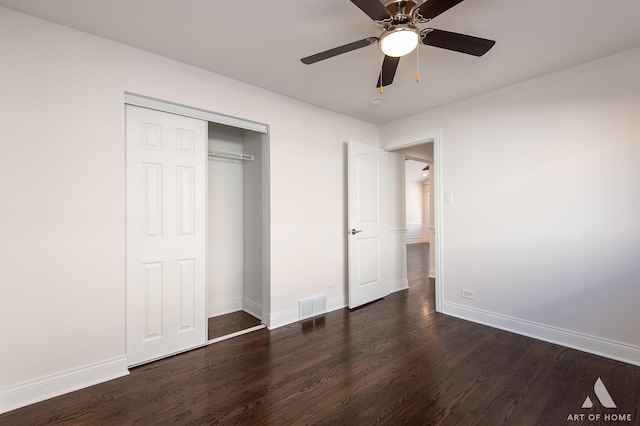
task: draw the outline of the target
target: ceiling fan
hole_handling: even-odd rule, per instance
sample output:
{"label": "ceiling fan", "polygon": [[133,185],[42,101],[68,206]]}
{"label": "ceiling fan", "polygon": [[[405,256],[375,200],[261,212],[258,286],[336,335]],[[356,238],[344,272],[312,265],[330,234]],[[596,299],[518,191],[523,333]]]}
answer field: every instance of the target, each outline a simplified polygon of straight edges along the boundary
{"label": "ceiling fan", "polygon": [[[464,0],[384,0],[350,0],[354,4],[370,17],[377,24],[384,29],[379,37],[370,37],[312,55],[301,59],[302,63],[309,65],[335,56],[377,43],[384,55],[381,71],[376,84],[382,94],[383,87],[392,83],[401,57],[413,51],[419,43],[476,56],[481,56],[494,46],[495,41],[447,31],[430,28],[419,29],[417,24],[426,23],[437,16],[463,1]],[[417,73],[416,80],[421,79]]]}

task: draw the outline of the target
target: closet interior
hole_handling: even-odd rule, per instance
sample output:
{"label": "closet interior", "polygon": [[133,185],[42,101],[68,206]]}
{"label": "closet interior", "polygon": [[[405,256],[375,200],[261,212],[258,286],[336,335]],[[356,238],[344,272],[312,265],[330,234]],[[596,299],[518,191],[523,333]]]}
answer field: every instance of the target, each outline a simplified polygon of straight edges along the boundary
{"label": "closet interior", "polygon": [[208,295],[207,307],[208,319],[208,340],[219,339],[262,326],[263,302],[263,233],[264,210],[263,161],[263,133],[210,122],[208,128],[208,261],[207,269]]}

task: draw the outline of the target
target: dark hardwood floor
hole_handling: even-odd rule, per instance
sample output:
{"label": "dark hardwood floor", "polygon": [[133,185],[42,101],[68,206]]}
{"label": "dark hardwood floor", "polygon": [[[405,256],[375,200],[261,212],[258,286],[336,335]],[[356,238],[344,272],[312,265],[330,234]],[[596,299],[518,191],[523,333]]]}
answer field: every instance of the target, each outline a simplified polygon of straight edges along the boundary
{"label": "dark hardwood floor", "polygon": [[[439,314],[434,311],[434,285],[421,271],[421,279],[411,275],[411,288],[355,310],[342,309],[314,319],[269,331],[264,329],[133,369],[128,376],[39,403],[0,416],[1,425],[67,424],[74,425],[182,424],[335,425],[387,424],[394,425],[518,425],[640,424],[640,368]],[[599,376],[617,405],[615,409],[603,408],[594,392],[594,385]],[[632,422],[587,421],[590,415],[632,415]],[[593,409],[580,408],[588,395],[594,403]],[[573,414],[584,414],[584,421],[573,421]]]}
{"label": "dark hardwood floor", "polygon": [[261,324],[261,320],[243,311],[238,311],[227,314],[209,318],[208,321],[208,339],[210,340],[231,334],[240,331],[257,326]]}
{"label": "dark hardwood floor", "polygon": [[415,244],[407,245],[407,274],[410,285],[415,284],[426,283],[428,279],[428,274],[430,266],[429,260],[430,252],[430,244],[426,243]]}

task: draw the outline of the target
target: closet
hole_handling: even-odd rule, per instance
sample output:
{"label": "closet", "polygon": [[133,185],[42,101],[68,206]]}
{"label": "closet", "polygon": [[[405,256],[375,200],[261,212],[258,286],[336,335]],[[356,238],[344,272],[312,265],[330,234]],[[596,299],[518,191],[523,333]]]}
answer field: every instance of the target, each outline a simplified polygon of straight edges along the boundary
{"label": "closet", "polygon": [[137,365],[267,326],[270,306],[269,142],[267,125],[132,94],[125,94],[126,145],[126,347],[129,367]]}
{"label": "closet", "polygon": [[259,326],[262,318],[262,221],[263,213],[262,190],[262,133],[209,122],[208,127],[208,293],[209,340]]}

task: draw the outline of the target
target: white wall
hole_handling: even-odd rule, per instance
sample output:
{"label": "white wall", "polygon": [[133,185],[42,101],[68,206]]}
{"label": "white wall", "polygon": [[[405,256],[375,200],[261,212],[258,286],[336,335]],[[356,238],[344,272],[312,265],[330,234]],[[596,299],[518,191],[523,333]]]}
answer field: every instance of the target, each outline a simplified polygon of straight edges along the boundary
{"label": "white wall", "polygon": [[423,209],[423,186],[422,182],[411,181],[407,180],[405,188],[406,194],[406,215],[407,237],[407,243],[423,242],[423,228],[427,226]]}
{"label": "white wall", "polygon": [[[507,328],[640,364],[640,311],[637,306],[640,295],[640,124],[638,113],[640,109],[640,48],[481,95],[382,126],[381,143],[436,129],[442,129],[443,190],[453,194],[453,204],[443,204],[443,272],[445,312]],[[461,298],[461,289],[475,291],[475,301]]]}
{"label": "white wall", "polygon": [[422,180],[423,170],[426,163],[409,160],[405,160],[405,179],[406,207],[405,211],[407,234],[407,244],[426,242],[428,241],[427,233],[429,224],[429,215],[427,194],[425,192],[425,181],[416,179],[418,175]]}
{"label": "white wall", "polygon": [[[380,140],[378,127],[151,54],[0,8],[0,50],[2,54],[0,152],[0,192],[4,200],[0,215],[0,334],[3,340],[0,381],[0,411],[122,374],[125,350],[124,213],[124,119],[123,92],[127,91],[270,124],[271,238],[271,323],[276,325],[297,319],[297,301],[323,293],[334,300],[345,297],[344,141],[351,139],[376,145]],[[444,188],[454,193],[454,204],[444,206],[444,251],[447,309],[468,308],[467,315],[485,312],[622,343],[621,350],[636,351],[639,346],[637,301],[640,297],[640,233],[638,183],[640,83],[635,74],[640,67],[640,50],[635,50],[457,103],[381,127],[385,141],[442,127]],[[459,299],[462,287],[476,291],[475,301]]]}
{"label": "white wall", "polygon": [[408,288],[406,248],[407,233],[405,209],[406,205],[405,180],[404,173],[405,157],[404,153],[398,152],[389,152],[388,156],[389,180],[389,195],[388,199],[389,211],[388,225],[389,227],[387,258],[387,266],[391,292],[397,291]]}
{"label": "white wall", "polygon": [[[297,300],[321,294],[341,298],[346,294],[344,237],[344,141],[351,139],[378,145],[378,127],[139,50],[0,8],[0,49],[2,53],[0,153],[0,191],[4,208],[0,210],[0,255],[2,263],[0,294],[0,333],[3,347],[1,355],[3,368],[0,378],[0,412],[17,405],[122,373],[125,350],[125,254],[124,95],[127,91],[259,122],[270,124],[271,240],[271,323],[277,325],[297,317]],[[101,368],[115,362],[120,370],[101,375]]]}
{"label": "white wall", "polygon": [[263,230],[262,224],[263,210],[267,209],[264,199],[265,195],[262,191],[263,181],[263,175],[262,164],[265,160],[264,155],[268,150],[262,134],[246,130],[243,133],[243,153],[255,156],[255,161],[243,161],[243,185],[244,203],[243,220],[244,224],[243,239],[244,250],[243,291],[243,310],[261,319],[264,306],[264,313],[269,311],[265,305],[269,302],[263,300],[263,272],[262,268],[263,260]]}

